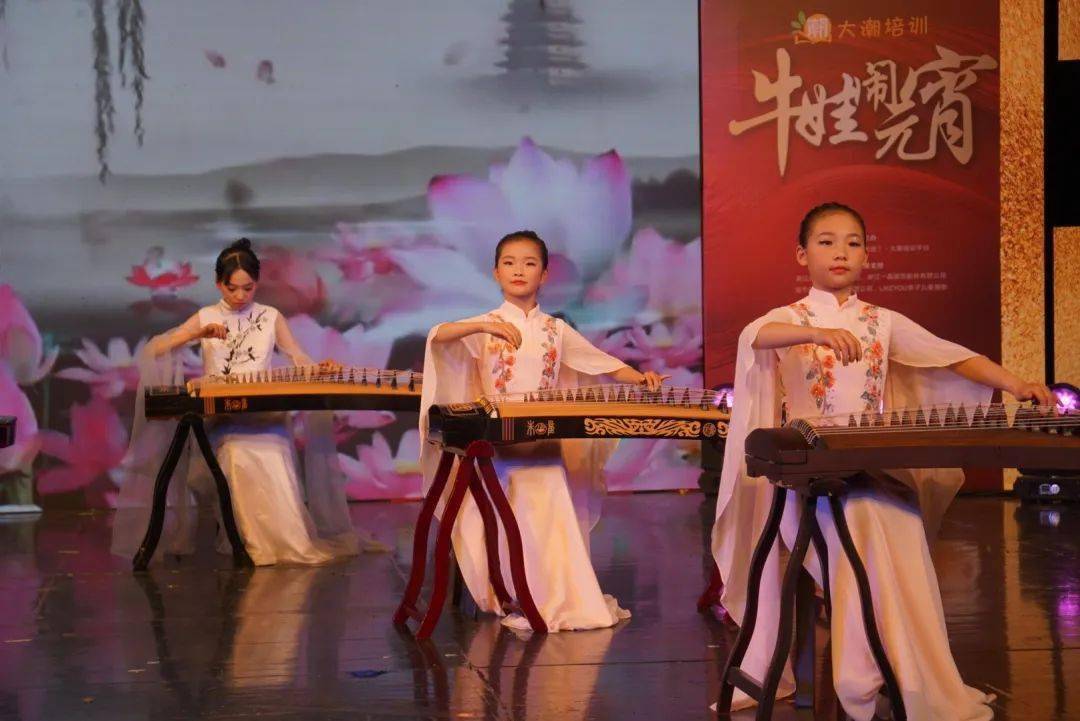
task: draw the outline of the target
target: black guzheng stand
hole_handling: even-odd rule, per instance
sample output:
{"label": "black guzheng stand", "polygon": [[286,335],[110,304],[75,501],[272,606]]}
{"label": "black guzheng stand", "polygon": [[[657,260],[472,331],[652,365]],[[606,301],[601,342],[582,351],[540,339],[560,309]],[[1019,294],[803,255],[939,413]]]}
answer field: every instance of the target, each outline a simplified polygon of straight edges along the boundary
{"label": "black guzheng stand", "polygon": [[156,476],[150,518],[145,536],[133,560],[133,570],[145,571],[159,543],[167,509],[167,495],[170,482],[186,446],[189,433],[193,433],[200,451],[214,479],[219,499],[222,522],[232,548],[234,563],[238,566],[254,566],[237,529],[227,480],[215,456],[201,414],[186,411],[180,418],[168,450]]}
{"label": "black guzheng stand", "polygon": [[[410,618],[419,622],[416,638],[429,639],[438,621],[446,598],[453,526],[467,490],[475,501],[483,523],[487,565],[492,588],[503,610],[520,610],[536,633],[547,633],[547,627],[535,604],[527,582],[520,529],[492,462],[496,445],[570,438],[611,438],[660,437],[692,439],[721,444],[726,436],[730,410],[727,405],[716,406],[711,391],[668,388],[666,397],[662,392],[604,390],[595,388],[537,392],[529,395],[530,415],[497,417],[496,407],[487,401],[430,407],[428,440],[443,447],[437,472],[423,502],[415,531],[411,574],[393,622],[403,627]],[[419,602],[426,570],[427,548],[434,514],[449,481],[456,458],[457,468],[440,521],[433,557],[434,576],[430,602],[424,610]],[[518,599],[516,609],[503,581],[499,557],[499,530],[496,513],[506,533],[511,576]],[[639,409],[636,414],[620,416],[619,406]],[[640,412],[642,403],[648,403],[647,412]]]}
{"label": "black guzheng stand", "polygon": [[[170,482],[186,445],[189,433],[193,434],[202,456],[213,476],[219,499],[222,522],[231,545],[235,564],[241,566],[253,566],[237,528],[227,479],[215,456],[204,425],[203,416],[236,413],[276,413],[286,411],[378,410],[419,411],[419,374],[403,371],[355,371],[342,371],[324,376],[325,392],[290,393],[289,381],[301,382],[306,379],[296,371],[290,376],[290,368],[274,371],[275,376],[285,382],[280,393],[246,395],[240,385],[235,395],[193,396],[182,386],[151,387],[145,390],[145,414],[148,419],[178,418],[178,423],[168,450],[156,477],[150,518],[145,536],[133,560],[134,571],[145,571],[159,542],[167,509],[167,495]],[[339,388],[350,387],[354,392],[335,393],[335,381]],[[398,384],[398,375],[408,378],[407,383]],[[402,392],[388,393],[389,389]]]}
{"label": "black guzheng stand", "polygon": [[[1060,414],[1053,409],[1021,406],[1012,415],[1000,404],[976,407],[970,417],[964,407],[942,406],[891,412],[888,418],[882,413],[850,415],[845,426],[816,426],[798,419],[784,428],[756,429],[748,435],[745,445],[748,476],[766,476],[774,486],[771,510],[751,559],[744,622],[722,673],[718,712],[729,713],[735,687],[758,701],[757,720],[770,719],[780,676],[791,648],[795,619],[802,626],[795,668],[798,681],[795,705],[807,705],[806,685],[813,680],[813,613],[804,600],[813,598],[812,587],[801,568],[811,542],[821,561],[826,613],[830,613],[827,549],[816,516],[817,499],[827,497],[843,551],[852,567],[870,649],[881,672],[894,719],[904,721],[906,714],[897,680],[878,633],[867,573],[853,542],[844,515],[842,497],[853,488],[890,482],[887,475],[874,473],[879,469],[980,467],[1050,469],[1080,469],[1080,413]],[[776,541],[788,491],[796,492],[800,509],[799,528],[783,578],[777,643],[763,681],[740,669],[756,624],[761,579],[766,559]]]}

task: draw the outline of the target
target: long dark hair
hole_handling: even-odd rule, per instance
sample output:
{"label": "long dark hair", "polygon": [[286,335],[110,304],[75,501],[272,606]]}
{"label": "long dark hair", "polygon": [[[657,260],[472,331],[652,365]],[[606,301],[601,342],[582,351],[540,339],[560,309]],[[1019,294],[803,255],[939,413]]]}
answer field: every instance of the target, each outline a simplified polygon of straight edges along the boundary
{"label": "long dark hair", "polygon": [[259,280],[260,263],[252,247],[251,241],[247,238],[240,238],[224,249],[217,258],[215,265],[215,274],[217,282],[227,282],[236,270],[242,269],[254,280]]}

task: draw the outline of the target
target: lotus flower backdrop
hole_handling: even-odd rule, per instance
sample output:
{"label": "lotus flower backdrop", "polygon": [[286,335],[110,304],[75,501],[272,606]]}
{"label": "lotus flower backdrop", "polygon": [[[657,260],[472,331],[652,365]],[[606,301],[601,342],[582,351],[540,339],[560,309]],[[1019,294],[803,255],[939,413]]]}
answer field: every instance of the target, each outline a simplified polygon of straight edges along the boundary
{"label": "lotus flower backdrop", "polygon": [[[259,300],[282,309],[310,355],[370,366],[421,368],[424,334],[435,323],[488,310],[500,301],[490,274],[494,241],[510,229],[533,228],[548,241],[553,257],[542,304],[626,362],[672,375],[675,384],[702,385],[701,277],[698,168],[696,13],[690,1],[682,14],[644,2],[541,3],[546,12],[575,16],[576,58],[570,67],[552,61],[521,65],[506,41],[507,27],[548,20],[515,15],[505,0],[433,6],[420,0],[310,6],[285,43],[270,29],[299,22],[294,8],[240,0],[139,6],[143,16],[138,134],[115,133],[103,149],[83,106],[101,76],[101,37],[81,30],[79,8],[62,3],[8,0],[2,22],[8,60],[0,90],[15,101],[0,107],[0,277],[0,413],[19,417],[19,445],[0,453],[0,473],[36,479],[36,497],[45,504],[109,506],[120,484],[137,380],[135,358],[148,337],[175,325],[214,299],[212,261],[220,247],[241,234],[253,238],[264,262]],[[381,499],[417,496],[420,485],[415,414],[340,413],[335,428],[350,498]],[[697,481],[696,450],[673,442],[625,442],[609,467],[613,489],[689,487]],[[134,129],[136,107],[115,106],[115,126]],[[88,19],[115,28],[112,7],[96,7]],[[59,125],[45,130],[32,121],[46,109]],[[187,358],[190,375],[199,373],[193,352]],[[119,76],[103,78],[119,92]]]}

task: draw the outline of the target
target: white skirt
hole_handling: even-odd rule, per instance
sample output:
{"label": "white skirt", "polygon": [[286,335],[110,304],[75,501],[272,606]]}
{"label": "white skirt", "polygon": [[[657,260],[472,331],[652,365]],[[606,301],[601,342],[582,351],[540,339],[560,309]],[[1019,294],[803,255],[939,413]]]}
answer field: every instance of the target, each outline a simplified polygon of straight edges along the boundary
{"label": "white skirt", "polygon": [[[913,503],[880,493],[852,492],[842,501],[851,536],[867,571],[879,634],[901,690],[909,721],[986,721],[992,718],[991,696],[964,684],[951,653],[938,584],[920,511]],[[865,631],[855,577],[843,551],[827,499],[818,499],[817,515],[827,546],[832,609],[831,626],[832,662],[835,690],[845,712],[856,721],[868,721],[874,717],[883,678],[871,653]],[[779,615],[779,598],[764,595],[760,598],[757,628],[741,668],[761,679],[772,655]],[[781,525],[783,541],[790,549],[798,529],[798,502],[795,494],[789,494]],[[821,585],[820,563],[811,546],[804,565]],[[789,666],[785,671],[778,698],[790,694],[793,690]],[[745,708],[755,703],[737,689],[732,708]],[[775,549],[765,573],[778,574]]]}
{"label": "white skirt", "polygon": [[318,564],[358,553],[358,541],[355,533],[347,532],[331,538],[320,538],[306,506],[296,467],[295,448],[287,428],[279,422],[235,422],[231,419],[213,428],[212,437],[218,461],[228,481],[238,530],[255,565],[269,565],[278,563]]}
{"label": "white skirt", "polygon": [[[508,498],[521,532],[526,575],[533,600],[550,632],[607,628],[630,616],[630,612],[620,608],[614,598],[601,592],[568,487],[565,469],[548,458],[537,459],[534,464],[520,458],[497,460],[496,467],[504,488],[509,487]],[[471,496],[467,492],[453,531],[454,550],[462,576],[480,611],[502,614],[489,580],[482,518]],[[516,598],[512,580],[506,535],[500,520],[500,566],[507,591]],[[503,618],[502,624],[519,630],[530,631],[528,620],[518,612]]]}

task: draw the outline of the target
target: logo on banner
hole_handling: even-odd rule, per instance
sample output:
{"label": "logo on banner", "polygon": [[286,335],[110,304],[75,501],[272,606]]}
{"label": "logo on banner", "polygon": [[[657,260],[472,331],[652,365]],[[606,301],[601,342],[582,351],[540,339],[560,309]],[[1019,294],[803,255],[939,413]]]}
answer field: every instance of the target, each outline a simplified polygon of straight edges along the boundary
{"label": "logo on banner", "polygon": [[814,44],[832,41],[832,25],[828,16],[821,13],[815,13],[808,16],[800,10],[796,19],[790,23],[794,30],[792,34],[795,44],[802,44],[807,43]]}
{"label": "logo on banner", "polygon": [[898,38],[907,35],[926,35],[929,31],[929,17],[925,15],[904,17],[900,16],[880,17],[867,17],[859,19],[846,18],[836,26],[825,13],[814,13],[808,16],[805,12],[800,10],[797,16],[790,24],[793,29],[792,36],[794,44],[816,44],[833,42],[835,29],[835,39],[839,41],[848,38]]}

